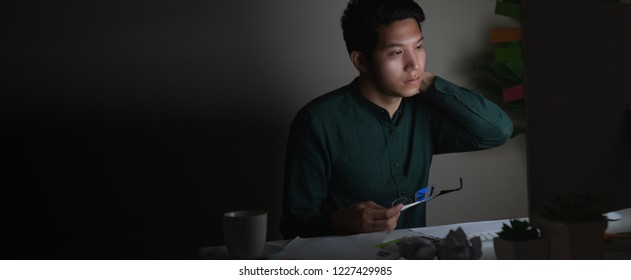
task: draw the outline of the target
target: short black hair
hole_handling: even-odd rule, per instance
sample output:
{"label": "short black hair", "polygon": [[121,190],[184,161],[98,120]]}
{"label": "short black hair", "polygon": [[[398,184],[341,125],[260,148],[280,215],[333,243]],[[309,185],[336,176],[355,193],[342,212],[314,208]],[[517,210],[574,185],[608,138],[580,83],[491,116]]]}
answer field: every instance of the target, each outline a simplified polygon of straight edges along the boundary
{"label": "short black hair", "polygon": [[346,43],[347,51],[350,53],[356,50],[368,54],[376,47],[379,37],[377,30],[380,26],[388,25],[392,22],[409,18],[415,19],[419,25],[425,20],[425,15],[421,7],[414,0],[350,0],[345,10],[341,19],[341,23],[343,32],[343,37]]}

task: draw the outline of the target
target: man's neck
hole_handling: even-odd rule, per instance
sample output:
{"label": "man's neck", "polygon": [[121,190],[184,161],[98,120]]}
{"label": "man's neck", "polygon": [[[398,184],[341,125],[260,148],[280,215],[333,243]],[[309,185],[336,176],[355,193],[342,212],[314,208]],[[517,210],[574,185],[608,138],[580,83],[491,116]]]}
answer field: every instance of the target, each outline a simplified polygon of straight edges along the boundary
{"label": "man's neck", "polygon": [[360,75],[358,81],[358,85],[360,93],[371,102],[380,107],[384,109],[388,112],[391,119],[393,118],[395,113],[398,109],[401,103],[402,97],[391,96],[383,93],[376,87],[372,81]]}

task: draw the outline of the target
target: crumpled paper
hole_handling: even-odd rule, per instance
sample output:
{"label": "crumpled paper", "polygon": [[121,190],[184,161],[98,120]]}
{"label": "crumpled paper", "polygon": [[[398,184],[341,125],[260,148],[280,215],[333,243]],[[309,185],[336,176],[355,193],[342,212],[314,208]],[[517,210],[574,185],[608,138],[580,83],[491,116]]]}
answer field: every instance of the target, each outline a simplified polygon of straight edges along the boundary
{"label": "crumpled paper", "polygon": [[469,260],[480,259],[482,255],[482,245],[480,237],[476,237],[468,239],[463,229],[459,227],[455,230],[457,231],[450,230],[446,237],[439,242],[439,249],[437,255],[439,259],[454,260]]}
{"label": "crumpled paper", "polygon": [[434,259],[436,257],[437,249],[435,242],[429,239],[419,236],[407,238],[398,244],[400,256],[406,259],[417,260],[419,259],[428,260]]}
{"label": "crumpled paper", "polygon": [[450,230],[446,237],[438,240],[432,240],[422,236],[418,236],[407,238],[398,244],[399,252],[401,257],[406,259],[421,260],[429,260],[437,258],[447,260],[461,260],[480,259],[482,255],[482,243],[479,237],[468,239],[464,231],[460,227],[455,230]]}

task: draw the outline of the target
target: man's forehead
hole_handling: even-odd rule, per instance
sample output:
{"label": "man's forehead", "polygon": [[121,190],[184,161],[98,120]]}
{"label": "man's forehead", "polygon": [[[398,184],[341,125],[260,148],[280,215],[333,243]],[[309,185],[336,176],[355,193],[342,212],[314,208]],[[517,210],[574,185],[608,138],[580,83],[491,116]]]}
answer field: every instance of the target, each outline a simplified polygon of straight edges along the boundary
{"label": "man's forehead", "polygon": [[382,47],[386,47],[400,45],[411,44],[415,44],[423,39],[422,30],[418,23],[413,19],[403,19],[405,20],[396,21],[388,25],[384,25],[378,28],[379,40],[378,46]]}

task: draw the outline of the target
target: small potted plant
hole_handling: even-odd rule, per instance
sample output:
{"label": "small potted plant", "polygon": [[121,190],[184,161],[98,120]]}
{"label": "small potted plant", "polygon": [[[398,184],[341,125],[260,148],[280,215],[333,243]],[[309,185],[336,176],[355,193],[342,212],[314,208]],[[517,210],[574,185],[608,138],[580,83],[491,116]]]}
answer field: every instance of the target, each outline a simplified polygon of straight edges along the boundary
{"label": "small potted plant", "polygon": [[554,197],[551,203],[544,205],[544,210],[540,218],[536,218],[536,223],[541,229],[542,235],[550,241],[550,259],[599,259],[603,258],[604,241],[603,237],[607,224],[606,218],[602,213],[598,206],[598,200],[593,194],[562,194]]}
{"label": "small potted plant", "polygon": [[542,238],[538,229],[534,227],[526,220],[522,221],[514,219],[510,219],[510,225],[504,223],[501,230],[493,241],[495,254],[498,259],[524,260],[533,259],[548,259],[548,244],[546,239]]}

